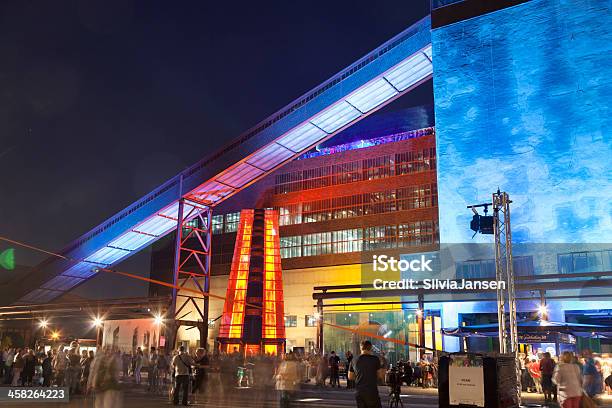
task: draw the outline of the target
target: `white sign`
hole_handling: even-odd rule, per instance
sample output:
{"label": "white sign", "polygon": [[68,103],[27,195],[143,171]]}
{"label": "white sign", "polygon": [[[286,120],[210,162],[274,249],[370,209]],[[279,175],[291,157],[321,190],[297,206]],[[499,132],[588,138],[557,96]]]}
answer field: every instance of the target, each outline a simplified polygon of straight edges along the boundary
{"label": "white sign", "polygon": [[449,389],[450,405],[470,405],[480,407],[484,407],[484,382],[483,367],[475,365],[467,359],[457,358],[453,357],[453,360],[449,366]]}

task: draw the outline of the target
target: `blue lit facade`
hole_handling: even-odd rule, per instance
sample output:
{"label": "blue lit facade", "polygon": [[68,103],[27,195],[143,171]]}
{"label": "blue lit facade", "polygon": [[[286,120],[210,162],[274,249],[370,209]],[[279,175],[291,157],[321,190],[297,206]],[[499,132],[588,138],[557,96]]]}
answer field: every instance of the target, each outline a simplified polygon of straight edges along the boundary
{"label": "blue lit facade", "polygon": [[[434,88],[438,162],[438,183],[441,245],[472,242],[491,243],[493,236],[479,235],[473,238],[469,225],[472,215],[466,205],[490,201],[492,192],[499,187],[510,194],[512,201],[512,229],[514,242],[526,244],[515,247],[515,255],[531,256],[534,275],[610,271],[612,233],[612,117],[609,106],[612,99],[612,83],[610,59],[612,52],[612,13],[609,2],[558,2],[535,0],[432,30],[434,66]],[[565,290],[573,299],[549,302],[549,320],[564,321],[571,311],[612,310],[610,288]],[[460,325],[462,315],[472,313],[495,313],[495,302],[463,302],[439,304],[445,328]],[[519,303],[519,312],[536,310],[539,300]],[[458,350],[459,339],[445,338],[445,349]],[[583,295],[602,295],[594,300],[580,300]],[[553,243],[561,245],[538,247],[530,243]],[[457,267],[446,274],[459,273],[461,268]],[[492,253],[482,257],[493,259]]]}

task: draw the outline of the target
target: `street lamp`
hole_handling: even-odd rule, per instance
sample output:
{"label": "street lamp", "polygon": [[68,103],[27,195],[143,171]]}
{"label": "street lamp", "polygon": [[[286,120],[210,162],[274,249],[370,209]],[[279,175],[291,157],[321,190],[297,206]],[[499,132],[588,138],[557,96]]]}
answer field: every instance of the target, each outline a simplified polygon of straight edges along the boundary
{"label": "street lamp", "polygon": [[155,316],[154,317],[154,323],[159,326],[163,324],[163,317],[161,315],[157,315]]}
{"label": "street lamp", "polygon": [[101,317],[97,316],[93,318],[93,324],[96,328],[96,346],[98,347],[102,345],[102,332],[103,320]]}
{"label": "street lamp", "polygon": [[103,320],[99,317],[95,317],[93,320],[93,325],[98,328],[102,326],[103,322]]}
{"label": "street lamp", "polygon": [[538,313],[542,319],[547,320],[548,313],[548,309],[546,305],[547,304],[540,304],[538,307]]}

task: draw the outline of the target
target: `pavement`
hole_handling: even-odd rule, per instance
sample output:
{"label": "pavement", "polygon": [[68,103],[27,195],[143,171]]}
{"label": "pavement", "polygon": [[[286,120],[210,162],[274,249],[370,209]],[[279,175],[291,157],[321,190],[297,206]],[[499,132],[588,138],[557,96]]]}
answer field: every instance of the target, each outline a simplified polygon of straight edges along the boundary
{"label": "pavement", "polygon": [[[225,395],[219,390],[212,393],[213,397],[207,400],[201,398],[190,401],[190,405],[196,407],[216,407],[223,408],[238,407],[242,408],[249,407],[259,408],[270,407],[278,407],[278,393],[273,390],[262,391],[254,388],[233,388]],[[293,399],[292,407],[331,408],[356,407],[352,391],[344,388],[319,388],[306,383]],[[153,394],[147,391],[146,386],[127,383],[123,384],[122,403],[123,407],[136,408],[173,406],[167,395]],[[403,406],[407,408],[425,408],[438,407],[437,390],[403,386],[401,396]],[[32,403],[24,402],[12,404],[4,403],[0,404],[4,407],[86,408],[94,407],[93,397],[73,396],[69,403]],[[535,394],[523,393],[523,403],[527,406],[543,406],[543,396]],[[383,407],[389,407],[388,387],[380,386],[379,391]],[[605,396],[602,400],[602,407],[612,407],[612,396]],[[120,404],[113,404],[113,408],[121,408]]]}

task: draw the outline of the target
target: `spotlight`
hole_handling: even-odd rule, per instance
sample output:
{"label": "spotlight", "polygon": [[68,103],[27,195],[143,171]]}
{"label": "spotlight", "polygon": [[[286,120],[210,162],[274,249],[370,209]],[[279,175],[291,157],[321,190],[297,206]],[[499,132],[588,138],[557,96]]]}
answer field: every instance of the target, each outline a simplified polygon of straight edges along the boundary
{"label": "spotlight", "polygon": [[51,336],[52,339],[56,340],[58,339],[60,335],[59,332],[56,331],[52,333]]}
{"label": "spotlight", "polygon": [[48,324],[48,321],[44,319],[40,321],[40,327],[44,329],[47,328]]}
{"label": "spotlight", "polygon": [[163,319],[161,315],[156,315],[154,318],[154,323],[157,325],[161,325],[163,323]]}
{"label": "spotlight", "polygon": [[103,323],[103,320],[99,317],[95,317],[93,320],[93,325],[97,327],[101,327]]}
{"label": "spotlight", "polygon": [[547,306],[544,304],[540,304],[538,307],[538,313],[542,318],[546,318],[548,311]]}

